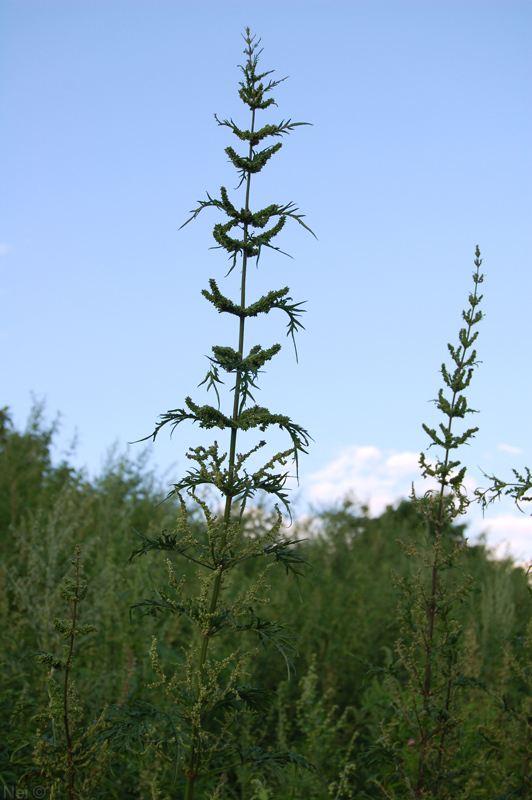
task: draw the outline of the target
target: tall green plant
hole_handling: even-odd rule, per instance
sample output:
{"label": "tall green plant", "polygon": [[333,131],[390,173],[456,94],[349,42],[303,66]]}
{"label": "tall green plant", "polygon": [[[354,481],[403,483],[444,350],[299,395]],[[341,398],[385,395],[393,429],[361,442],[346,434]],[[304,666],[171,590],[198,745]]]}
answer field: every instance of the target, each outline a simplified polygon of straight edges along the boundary
{"label": "tall green plant", "polygon": [[436,487],[418,496],[413,488],[412,498],[425,523],[418,536],[402,545],[412,560],[412,575],[397,579],[402,595],[399,611],[402,628],[396,647],[397,658],[393,670],[399,679],[394,685],[396,720],[394,731],[400,737],[393,739],[389,728],[383,744],[395,765],[396,773],[389,786],[411,798],[429,797],[435,800],[456,796],[464,776],[455,768],[460,720],[458,697],[460,690],[470,683],[463,670],[462,657],[462,624],[456,613],[456,606],[466,600],[470,581],[461,576],[460,557],[468,543],[461,538],[451,538],[452,525],[467,509],[470,503],[464,484],[466,469],[454,454],[478,432],[476,426],[457,433],[454,423],[475,412],[469,406],[464,392],[469,387],[477,361],[474,346],[478,333],[475,329],[483,316],[478,307],[482,299],[478,292],[483,276],[480,271],[482,260],[477,246],[475,255],[474,290],[469,296],[469,308],[461,313],[465,324],[460,331],[458,345],[447,344],[454,368],[442,364],[441,371],[445,387],[439,390],[436,406],[445,418],[438,429],[423,425],[433,447],[439,448],[440,455],[432,463],[424,452],[419,459],[423,477],[435,481]]}
{"label": "tall green plant", "polygon": [[[43,730],[38,731],[34,759],[40,770],[40,782],[50,789],[50,798],[65,798],[72,800],[76,797],[84,796],[98,782],[99,770],[94,768],[94,762],[102,755],[97,753],[95,736],[103,723],[102,719],[91,724],[86,730],[80,729],[82,709],[73,679],[74,655],[76,641],[80,638],[96,632],[96,627],[91,624],[79,625],[79,605],[85,598],[88,586],[82,578],[81,545],[77,545],[71,564],[74,569],[74,579],[64,578],[60,590],[63,599],[73,605],[70,619],[53,619],[53,626],[66,642],[62,657],[50,652],[38,655],[38,661],[50,668],[46,683],[49,699],[47,712],[37,716],[34,720],[51,727],[51,736]],[[55,678],[54,673],[63,673],[62,686]]]}
{"label": "tall green plant", "polygon": [[[227,451],[216,440],[208,447],[190,448],[187,455],[193,465],[173,489],[182,506],[176,531],[153,538],[139,533],[141,542],[133,557],[155,550],[166,552],[169,589],[159,589],[155,597],[137,603],[133,609],[142,614],[168,612],[187,621],[191,637],[183,659],[172,676],[165,671],[154,640],[150,656],[159,682],[170,700],[168,737],[157,748],[185,777],[184,800],[192,800],[199,779],[217,780],[243,763],[253,762],[278,772],[288,763],[304,761],[288,751],[264,751],[257,747],[244,749],[232,736],[232,723],[240,713],[261,713],[269,701],[268,693],[243,683],[246,662],[259,646],[270,644],[284,656],[289,671],[294,650],[292,636],[282,622],[267,619],[257,610],[268,601],[268,573],[278,563],[295,574],[303,560],[281,534],[281,504],[289,512],[286,463],[292,458],[297,469],[299,454],[305,453],[310,439],[306,430],[286,416],[255,404],[253,395],[260,370],[282,349],[279,343],[263,349],[259,344],[245,350],[245,336],[248,320],[277,309],[288,315],[288,334],[293,340],[301,325],[302,304],[293,302],[287,286],[248,302],[248,265],[267,248],[280,251],[273,241],[290,218],[309,230],[293,203],[273,204],[253,212],[250,205],[252,180],[282,146],[281,142],[266,144],[305,124],[287,120],[258,127],[257,114],[275,104],[269,93],[282,82],[269,79],[272,71],[258,72],[259,42],[245,29],[246,57],[239,93],[251,116],[249,129],[242,129],[232,120],[215,119],[248,148],[244,156],[228,146],[225,151],[237,172],[245,194],[242,208],[233,203],[226,188],[221,186],[219,199],[206,195],[185,225],[208,207],[224,213],[226,221],[215,224],[213,234],[218,247],[226,251],[230,261],[229,275],[238,265],[241,271],[240,292],[237,301],[225,296],[213,278],[202,294],[218,312],[234,318],[237,327],[236,346],[214,345],[204,385],[216,393],[217,405],[200,405],[187,396],[185,406],[163,414],[153,433],[154,440],[162,427],[169,424],[172,430],[186,420],[206,429],[218,429],[228,436]],[[264,440],[247,450],[237,452],[237,439],[246,431],[264,431],[274,425],[287,433],[291,443],[287,449],[273,455],[262,467],[251,469],[248,461],[267,444]],[[246,536],[244,511],[248,500],[263,491],[275,499],[275,510],[268,530],[256,537]],[[265,564],[252,584],[232,592],[231,574],[251,559],[262,559]],[[205,520],[204,535],[199,535],[188,525],[186,495],[201,507]],[[180,577],[170,556],[180,556],[197,566],[195,583]],[[221,410],[220,388],[224,372],[232,383],[232,410]],[[198,492],[203,486],[213,488],[222,500],[221,511],[213,510]],[[227,635],[251,635],[255,642],[225,646]]]}

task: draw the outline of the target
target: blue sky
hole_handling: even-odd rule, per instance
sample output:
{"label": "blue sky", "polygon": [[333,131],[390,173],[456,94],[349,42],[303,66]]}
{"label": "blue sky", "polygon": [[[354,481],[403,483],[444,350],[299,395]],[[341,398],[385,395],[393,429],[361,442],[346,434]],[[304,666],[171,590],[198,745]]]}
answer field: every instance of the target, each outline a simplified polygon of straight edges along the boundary
{"label": "blue sky", "polygon": [[[1,162],[3,191],[0,200],[0,334],[3,398],[21,426],[31,408],[31,393],[46,400],[49,415],[63,414],[59,446],[66,449],[77,431],[76,463],[97,473],[109,448],[150,434],[158,414],[180,406],[189,394],[202,403],[209,399],[196,386],[204,377],[212,344],[231,344],[237,333],[199,294],[212,276],[222,282],[228,265],[211,238],[214,211],[179,231],[196,201],[238,182],[223,150],[235,137],[216,125],[213,114],[248,125],[245,109],[237,94],[245,26],[262,37],[262,67],[291,77],[276,89],[277,107],[263,113],[263,123],[289,118],[314,124],[294,131],[252,186],[252,207],[294,200],[318,237],[317,241],[294,224],[276,240],[294,259],[267,252],[251,275],[250,297],[289,284],[294,301],[307,300],[297,366],[282,320],[271,315],[251,328],[248,343],[283,344],[282,353],[268,366],[257,401],[305,426],[315,440],[302,463],[298,505],[331,503],[350,490],[376,512],[409,489],[419,451],[428,445],[420,423],[439,423],[434,405],[447,343],[456,340],[471,283],[475,244],[484,257],[484,318],[478,342],[479,366],[468,397],[481,431],[463,454],[472,487],[483,482],[481,469],[505,475],[532,462],[530,339],[532,298],[531,6],[529,2],[382,1],[185,2],[158,0],[0,0]],[[163,432],[151,448],[152,462],[170,483],[186,468],[185,450],[207,440],[193,427],[169,439]],[[489,541],[511,540],[514,552],[532,558],[532,527],[511,505],[500,505],[488,514]],[[236,289],[236,275],[222,284],[228,293]]]}

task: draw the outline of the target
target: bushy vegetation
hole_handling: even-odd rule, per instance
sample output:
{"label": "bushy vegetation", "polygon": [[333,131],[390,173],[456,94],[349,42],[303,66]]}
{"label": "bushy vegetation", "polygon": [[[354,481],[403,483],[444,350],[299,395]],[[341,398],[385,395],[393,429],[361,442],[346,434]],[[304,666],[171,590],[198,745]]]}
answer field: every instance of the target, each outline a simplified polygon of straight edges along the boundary
{"label": "bushy vegetation", "polygon": [[[191,216],[211,207],[229,219],[214,226],[214,240],[242,272],[237,300],[224,296],[214,278],[202,295],[236,323],[236,348],[214,345],[204,385],[215,393],[218,405],[200,405],[187,396],[184,406],[164,413],[154,432],[189,421],[227,436],[226,451],[217,442],[189,450],[190,468],[168,496],[145,461],[111,455],[102,474],[92,480],[65,461],[55,465],[50,454],[56,426],[46,424],[42,406],[35,406],[24,432],[15,429],[8,408],[0,411],[0,543],[2,548],[0,622],[2,681],[1,775],[5,797],[243,800],[397,798],[506,800],[531,796],[532,671],[532,601],[527,572],[510,561],[494,560],[482,544],[468,545],[462,517],[473,500],[486,504],[506,492],[520,504],[530,500],[531,472],[515,473],[511,483],[490,475],[491,487],[472,498],[466,494],[459,451],[478,429],[457,429],[471,412],[465,394],[474,374],[483,277],[477,247],[472,291],[456,345],[448,345],[453,367],[442,366],[443,385],[435,402],[444,419],[436,429],[424,424],[431,449],[419,461],[429,487],[374,518],[351,501],[288,527],[287,462],[297,461],[309,444],[308,432],[285,415],[254,405],[260,369],[276,355],[281,346],[243,348],[246,323],[275,309],[285,312],[292,340],[301,327],[301,303],[293,303],[286,287],[248,302],[247,263],[269,247],[288,220],[307,228],[293,203],[250,210],[250,183],[282,145],[277,140],[303,123],[256,124],[256,114],[275,104],[269,94],[279,83],[258,72],[257,44],[248,29],[240,97],[252,115],[249,130],[215,118],[249,149],[245,157],[226,147],[246,196],[240,211],[222,186],[219,200],[207,195]],[[273,425],[288,435],[289,447],[258,466],[256,456],[267,443],[261,439],[239,453],[244,434],[266,432]],[[270,136],[277,141],[257,151]]]}
{"label": "bushy vegetation", "polygon": [[[0,472],[5,511],[1,525],[3,598],[0,610],[3,727],[1,739],[2,779],[5,787],[46,787],[46,796],[69,797],[62,699],[64,672],[38,656],[61,653],[66,637],[53,620],[69,620],[72,603],[60,591],[64,576],[75,582],[75,547],[81,545],[86,594],[77,610],[77,624],[97,628],[76,639],[70,675],[71,733],[76,779],[74,796],[122,798],[182,797],[183,788],[179,775],[175,783],[172,756],[159,748],[173,721],[152,709],[166,706],[165,687],[145,688],[156,681],[149,654],[155,634],[161,659],[178,663],[188,642],[186,627],[172,616],[130,617],[129,608],[167,578],[154,553],[125,567],[137,540],[133,529],[155,536],[174,527],[179,508],[171,499],[161,504],[165,493],[142,459],[135,463],[114,455],[101,475],[91,481],[66,463],[53,466],[50,451],[54,432],[37,407],[24,431],[16,431],[6,410],[2,416]],[[288,751],[301,754],[317,771],[289,767],[283,783],[275,777],[275,770],[244,766],[228,770],[222,796],[230,798],[382,798],[381,784],[391,797],[410,797],[400,783],[416,758],[418,742],[407,719],[397,717],[398,703],[408,703],[408,674],[396,646],[400,638],[406,647],[412,639],[398,610],[402,581],[417,575],[411,556],[399,542],[425,543],[426,524],[412,502],[404,501],[373,519],[364,509],[348,502],[295,526],[292,536],[304,539],[299,552],[311,566],[301,567],[304,577],[271,574],[271,621],[279,608],[299,637],[290,644],[300,653],[289,681],[284,660],[271,648],[249,664],[249,683],[274,692],[278,702],[263,713],[243,715],[234,731],[244,748],[261,747],[265,752]],[[529,796],[532,632],[532,599],[525,571],[508,561],[494,560],[480,543],[465,549],[454,579],[471,587],[466,599],[458,603],[456,615],[461,627],[459,749],[453,748],[453,784],[440,796],[486,798]],[[271,526],[271,514],[259,508],[249,511],[253,538]],[[465,526],[456,523],[442,531],[451,548],[464,545]],[[33,468],[26,481],[20,479],[19,466],[31,457]],[[259,568],[249,559],[242,589]],[[202,521],[192,514],[188,523],[201,529]]]}

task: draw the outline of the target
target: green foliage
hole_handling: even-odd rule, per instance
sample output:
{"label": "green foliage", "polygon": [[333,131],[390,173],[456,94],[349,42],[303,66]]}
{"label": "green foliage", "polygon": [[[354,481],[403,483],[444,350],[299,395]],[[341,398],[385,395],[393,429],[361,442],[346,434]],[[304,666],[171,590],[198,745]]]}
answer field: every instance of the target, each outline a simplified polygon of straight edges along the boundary
{"label": "green foliage", "polygon": [[50,454],[50,445],[58,426],[57,420],[46,428],[43,427],[43,403],[34,403],[25,432],[16,431],[7,408],[0,409],[0,536],[5,537],[9,525],[18,525],[24,513],[49,510],[48,501],[64,483],[76,483],[80,478],[64,460],[59,466],[53,466]]}
{"label": "green foliage", "polygon": [[[38,665],[35,652],[61,653],[64,640],[52,620],[68,618],[58,586],[66,572],[72,580],[70,557],[76,541],[83,545],[87,588],[79,624],[94,623],[98,630],[77,640],[74,674],[80,693],[75,733],[89,732],[108,705],[102,725],[83,742],[88,751],[95,743],[108,755],[92,762],[86,777],[100,775],[97,793],[110,798],[179,796],[179,782],[172,787],[176,767],[173,731],[179,720],[163,685],[146,690],[154,681],[150,660],[144,657],[156,635],[156,651],[168,680],[184,659],[192,624],[178,611],[138,617],[148,607],[134,609],[131,623],[127,609],[141,597],[161,601],[156,591],[165,585],[157,564],[160,554],[175,559],[174,518],[182,512],[172,499],[161,505],[164,493],[141,460],[135,463],[114,456],[95,480],[61,486],[51,481],[41,510],[32,511],[21,482],[16,504],[29,509],[17,526],[3,532],[1,579],[6,589],[0,601],[0,645],[3,656],[1,702],[0,775],[11,792],[18,781],[27,781],[28,792],[41,783],[35,760],[36,714],[49,714],[50,698],[42,665]],[[397,596],[389,576],[394,568],[400,580],[415,575],[414,561],[396,540],[424,543],[423,519],[410,502],[405,501],[376,518],[349,501],[306,522],[296,522],[292,537],[301,541],[293,567],[306,578],[287,582],[284,569],[268,573],[270,604],[262,607],[261,618],[275,625],[279,608],[301,638],[286,643],[298,649],[297,675],[288,682],[285,658],[253,658],[213,715],[234,714],[233,738],[244,754],[237,752],[231,769],[212,777],[199,797],[250,798],[325,800],[333,783],[338,797],[383,797],[373,781],[392,783],[395,768],[392,755],[413,758],[410,728],[399,726],[388,676],[400,627],[395,612]],[[462,625],[462,670],[469,683],[460,689],[460,750],[455,753],[455,766],[468,774],[469,796],[485,800],[516,790],[525,765],[526,711],[531,691],[516,668],[529,662],[526,639],[532,604],[525,571],[510,562],[493,561],[480,543],[461,552],[461,574],[472,576],[476,590],[454,608],[455,619]],[[288,755],[284,783],[256,756],[271,752],[300,754],[317,772],[298,769]],[[245,531],[251,543],[264,536],[276,519],[267,510],[250,506],[245,510]],[[262,560],[251,556],[233,572],[233,593],[242,593],[260,577]],[[186,509],[188,526],[199,543],[206,527],[192,507]],[[465,526],[447,524],[441,529],[445,541],[463,543]],[[123,570],[131,549],[131,526],[144,533],[137,540],[138,556]],[[191,585],[200,566],[190,559],[182,559],[181,570]],[[12,430],[8,450],[16,458],[14,443],[25,449],[24,432]],[[253,640],[262,649],[256,630],[234,633]],[[387,750],[382,738],[384,728],[396,732]],[[398,687],[404,686],[407,672],[397,672]],[[166,587],[169,603],[176,603],[175,593]],[[53,724],[47,715],[42,734]],[[232,651],[222,635],[217,642]],[[41,421],[43,441],[49,428]],[[236,624],[250,624],[251,618],[241,618]]]}
{"label": "green foliage", "polygon": [[484,474],[491,482],[491,486],[486,490],[479,489],[475,490],[475,494],[483,509],[486,510],[488,506],[496,500],[500,500],[504,496],[508,496],[512,498],[519,509],[523,511],[521,507],[521,503],[532,502],[532,473],[529,467],[525,467],[522,473],[512,468],[515,480],[512,482],[507,482],[493,475]]}
{"label": "green foliage", "polygon": [[[61,653],[64,640],[52,620],[64,618],[64,601],[57,587],[70,566],[71,555],[77,541],[82,544],[87,563],[86,580],[91,588],[82,604],[84,618],[96,622],[98,631],[77,641],[75,673],[84,692],[79,729],[87,732],[95,720],[99,719],[106,704],[125,700],[138,686],[148,681],[148,667],[143,668],[144,641],[134,636],[126,623],[128,605],[138,593],[149,589],[149,582],[138,572],[125,575],[123,568],[130,551],[131,524],[152,531],[168,526],[176,511],[174,504],[160,505],[164,493],[148,470],[144,455],[136,463],[111,454],[101,475],[91,482],[68,465],[55,466],[52,461],[53,432],[44,421],[41,406],[32,412],[26,431],[8,429],[0,463],[0,482],[6,485],[16,467],[30,451],[43,455],[30,470],[32,481],[18,481],[12,495],[14,507],[22,509],[18,521],[0,528],[2,555],[0,562],[0,579],[4,588],[0,603],[0,650],[2,654],[2,690],[0,701],[3,711],[2,744],[0,748],[0,773],[5,786],[11,787],[26,774],[31,786],[39,783],[39,774],[32,756],[37,741],[33,716],[51,701],[42,668],[34,657],[36,653]],[[34,492],[40,497],[40,506],[35,505]],[[116,796],[123,796],[118,781]]]}

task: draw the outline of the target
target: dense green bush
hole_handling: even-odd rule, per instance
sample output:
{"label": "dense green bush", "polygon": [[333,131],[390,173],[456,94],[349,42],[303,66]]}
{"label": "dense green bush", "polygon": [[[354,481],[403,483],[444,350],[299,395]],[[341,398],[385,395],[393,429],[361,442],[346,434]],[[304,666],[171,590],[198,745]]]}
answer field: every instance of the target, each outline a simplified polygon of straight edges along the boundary
{"label": "dense green bush", "polygon": [[[159,504],[165,493],[142,459],[136,462],[114,456],[101,475],[91,481],[65,463],[54,467],[51,455],[53,432],[36,409],[25,432],[14,429],[6,411],[0,455],[0,481],[4,487],[29,451],[40,455],[30,480],[11,484],[11,503],[20,511],[13,521],[5,516],[0,529],[4,591],[0,608],[3,725],[1,741],[2,779],[6,786],[43,785],[36,754],[51,734],[36,718],[49,708],[46,666],[38,663],[36,653],[61,651],[62,639],[52,621],[67,616],[66,605],[58,589],[65,574],[73,575],[70,563],[76,544],[81,544],[88,592],[79,610],[79,624],[92,624],[98,629],[78,641],[73,673],[81,710],[79,731],[88,730],[108,706],[154,701],[154,691],[145,688],[155,680],[148,655],[153,633],[166,660],[178,659],[186,637],[181,624],[170,617],[129,619],[129,606],[165,577],[155,559],[147,555],[148,570],[140,563],[125,566],[137,540],[133,529],[153,534],[173,528],[179,509],[171,501]],[[278,704],[258,720],[243,718],[238,734],[247,746],[294,749],[316,765],[318,774],[292,772],[284,784],[251,769],[236,770],[227,776],[226,797],[271,798],[383,797],[373,780],[383,780],[390,769],[382,737],[382,722],[391,722],[392,691],[385,672],[394,659],[394,645],[400,633],[396,611],[399,593],[391,578],[392,568],[401,576],[411,574],[411,561],[397,541],[420,536],[422,521],[411,502],[405,501],[372,519],[364,509],[348,502],[295,526],[294,537],[304,539],[300,550],[310,565],[298,581],[281,573],[272,575],[272,608],[280,608],[298,634],[296,672],[288,682],[286,670],[273,651],[254,663],[249,679],[278,693]],[[532,694],[529,683],[531,596],[525,571],[508,561],[495,561],[481,543],[466,549],[462,571],[472,576],[475,589],[459,610],[465,630],[465,672],[472,678],[462,712],[462,749],[456,756],[458,766],[471,772],[475,798],[517,797],[526,757],[527,712]],[[173,797],[171,766],[138,756],[144,748],[134,744],[111,764],[105,751],[86,766],[87,797],[150,798],[156,772],[162,797]],[[255,531],[270,523],[267,511],[253,510]],[[462,524],[448,528],[449,538],[459,543],[467,532]],[[164,721],[153,720],[154,733]]]}

